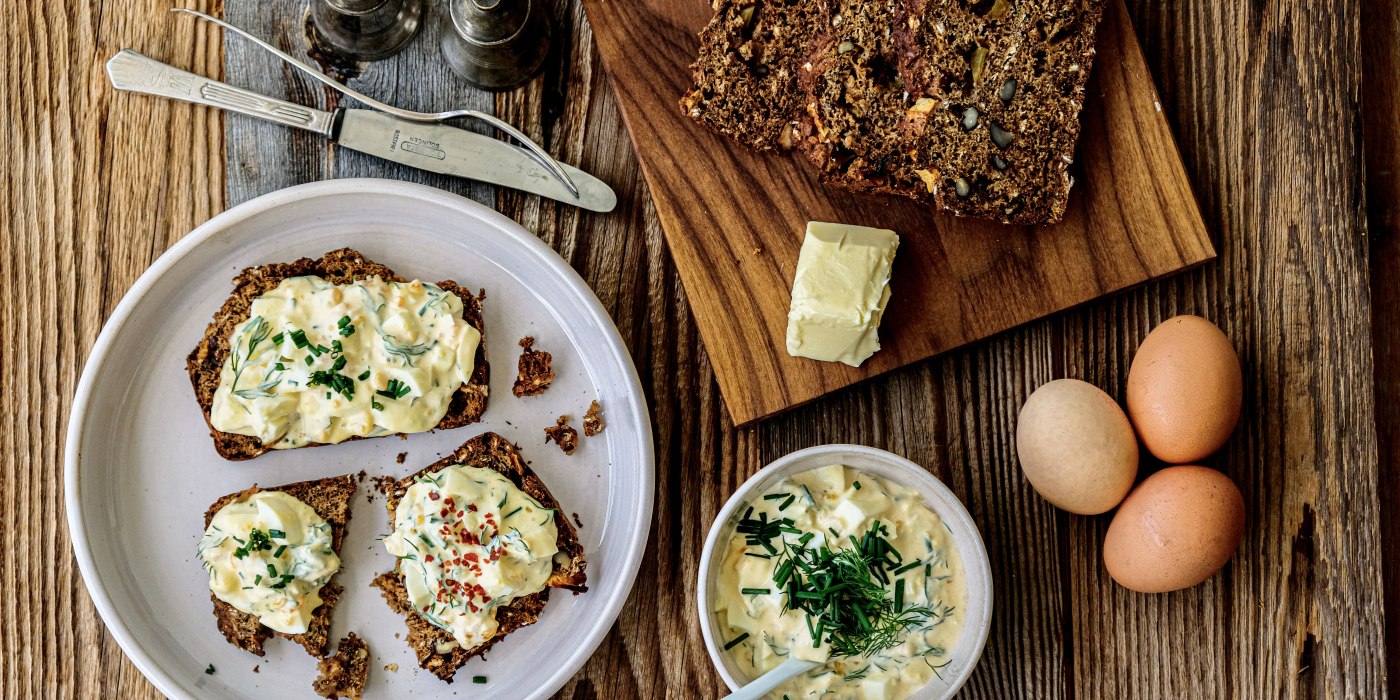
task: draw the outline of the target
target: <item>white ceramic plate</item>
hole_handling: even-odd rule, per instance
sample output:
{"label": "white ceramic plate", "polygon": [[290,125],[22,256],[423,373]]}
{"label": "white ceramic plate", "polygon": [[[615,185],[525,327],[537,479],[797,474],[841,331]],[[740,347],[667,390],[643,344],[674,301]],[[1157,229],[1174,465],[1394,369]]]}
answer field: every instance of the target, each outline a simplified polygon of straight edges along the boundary
{"label": "white ceramic plate", "polygon": [[[420,668],[402,638],[407,629],[368,582],[395,563],[377,539],[390,530],[383,500],[366,479],[355,502],[337,581],[347,590],[334,615],[335,638],[353,630],[369,641],[373,656],[368,697],[469,695],[474,698],[540,698],[554,692],[582,666],[611,626],[630,591],[648,535],[655,470],[648,412],[634,366],[611,319],[580,277],[549,247],[511,220],[472,201],[425,186],[365,178],[314,183],[271,193],[216,216],[174,245],[136,282],[101,333],[79,383],[68,433],[65,468],[67,513],[77,561],[98,610],[125,652],[162,692],[174,697],[245,698],[310,697],[316,664],[296,643],[269,639],[267,657],[258,658],[229,645],[215,627],[205,573],[194,552],[210,502],[255,483],[267,486],[363,470],[371,476],[401,477],[431,463],[471,437],[490,429],[516,442],[565,510],[581,519],[579,534],[587,553],[589,593],[578,596],[555,590],[539,622],[512,634],[482,659],[472,659],[449,686]],[[457,281],[469,289],[486,288],[485,317],[491,394],[483,422],[455,430],[272,453],[247,462],[226,462],[216,455],[188,380],[185,359],[244,267],[319,255],[347,245],[409,278]],[[529,335],[553,355],[558,377],[546,394],[520,399],[511,394],[521,337]],[[541,431],[560,414],[573,415],[576,429],[592,399],[601,400],[608,428],[567,457]]]}
{"label": "white ceramic plate", "polygon": [[979,661],[989,632],[993,605],[992,581],[988,556],[979,531],[964,505],[943,483],[917,464],[887,451],[859,445],[834,444],[811,447],[791,453],[769,464],[742,484],[717,515],[703,547],[697,581],[697,601],[703,636],[712,661],[732,691],[753,680],[743,674],[728,652],[723,651],[719,631],[720,621],[710,608],[716,576],[714,569],[722,559],[724,548],[720,543],[728,541],[738,520],[738,514],[749,501],[790,475],[835,464],[840,464],[887,479],[917,492],[948,527],[961,557],[966,579],[967,599],[963,606],[962,628],[951,654],[951,664],[926,685],[909,696],[911,700],[932,700],[952,697],[964,684]]}

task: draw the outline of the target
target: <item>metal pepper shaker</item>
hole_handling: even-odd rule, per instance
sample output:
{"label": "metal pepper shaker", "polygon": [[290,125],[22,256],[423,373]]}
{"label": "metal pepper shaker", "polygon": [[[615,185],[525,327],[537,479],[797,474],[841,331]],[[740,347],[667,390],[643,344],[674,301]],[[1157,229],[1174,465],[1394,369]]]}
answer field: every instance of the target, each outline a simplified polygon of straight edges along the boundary
{"label": "metal pepper shaker", "polygon": [[540,72],[549,53],[553,29],[548,10],[542,0],[448,0],[441,33],[441,45],[444,59],[452,70],[473,85],[488,90],[506,90],[523,84]]}
{"label": "metal pepper shaker", "polygon": [[312,24],[319,39],[336,51],[363,60],[375,60],[389,57],[403,49],[419,30],[423,16],[423,0],[310,0]]}

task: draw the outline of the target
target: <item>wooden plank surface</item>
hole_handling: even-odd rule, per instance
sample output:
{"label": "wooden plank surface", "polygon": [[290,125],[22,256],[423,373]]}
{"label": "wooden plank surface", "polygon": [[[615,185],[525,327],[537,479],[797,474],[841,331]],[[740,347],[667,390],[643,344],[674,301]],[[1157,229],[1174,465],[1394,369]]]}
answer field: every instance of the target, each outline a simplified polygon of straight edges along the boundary
{"label": "wooden plank surface", "polygon": [[[1395,77],[1400,74],[1400,2],[1362,4],[1362,39],[1368,50],[1363,53],[1363,97],[1368,223],[1371,236],[1372,320],[1374,347],[1376,415],[1379,454],[1380,522],[1390,525],[1381,532],[1391,541],[1396,537],[1396,522],[1400,520],[1400,86]],[[1400,697],[1400,546],[1384,550],[1386,644],[1391,660],[1388,687],[1391,697]]]}
{"label": "wooden plank surface", "polygon": [[[709,131],[682,115],[676,101],[693,87],[690,65],[699,50],[697,35],[713,14],[706,0],[585,1],[661,220],[732,418],[741,425],[806,402],[837,389],[1115,291],[1191,267],[1215,255],[1122,0],[1108,0],[1100,26],[1094,70],[1089,81],[1069,209],[1060,225],[1032,228],[938,215],[929,207],[900,198],[860,195],[822,186],[800,156],[755,153]],[[791,286],[806,222],[834,221],[893,229],[903,236],[891,283],[892,296],[881,329],[882,350],[858,368],[791,357],[784,343]]]}
{"label": "wooden plank surface", "polygon": [[[1400,653],[1387,652],[1382,633],[1381,562],[1400,561],[1396,537],[1396,318],[1400,255],[1392,228],[1377,230],[1369,252],[1362,193],[1359,8],[1290,0],[1265,4],[1133,0],[1129,8],[1221,258],[1199,269],[1044,320],[929,362],[911,365],[748,429],[733,428],[578,3],[556,0],[562,48],[547,74],[520,91],[491,99],[496,112],[530,129],[556,152],[609,180],[621,197],[617,213],[596,216],[514,193],[494,193],[495,204],[561,252],[597,291],[633,353],[654,414],[658,462],[655,526],[633,596],[602,647],[560,695],[573,698],[714,697],[722,690],[700,643],[691,586],[705,530],[729,492],[768,460],[813,443],[845,441],[885,447],[927,466],[967,502],[993,553],[998,609],[986,654],[965,695],[976,698],[1379,697],[1400,677]],[[62,440],[75,383],[101,324],[138,275],[171,243],[225,206],[225,194],[290,161],[303,181],[328,175],[325,147],[308,141],[265,157],[228,142],[230,167],[225,170],[225,120],[211,110],[111,92],[101,72],[102,61],[123,46],[204,74],[220,74],[222,43],[205,29],[176,28],[162,3],[0,4],[6,71],[0,89],[9,128],[0,131],[5,215],[0,217],[0,337],[0,377],[9,400],[0,414],[0,632],[0,697],[156,697],[98,619],[74,564],[62,512]],[[1057,376],[1081,376],[1122,397],[1130,354],[1151,325],[1177,312],[1199,312],[1218,320],[1239,348],[1246,372],[1246,410],[1230,446],[1210,461],[1241,483],[1251,516],[1245,546],[1224,574],[1192,591],[1161,596],[1129,594],[1107,581],[1098,554],[1107,519],[1066,516],[1040,502],[1017,471],[1011,435],[1018,405],[1037,384]],[[1377,502],[1376,393],[1387,443],[1384,512]],[[1371,311],[1377,319],[1377,383],[1372,384]],[[279,72],[272,86],[307,89]],[[1367,268],[1374,268],[1378,294],[1372,309]],[[1384,104],[1368,89],[1366,111]]]}

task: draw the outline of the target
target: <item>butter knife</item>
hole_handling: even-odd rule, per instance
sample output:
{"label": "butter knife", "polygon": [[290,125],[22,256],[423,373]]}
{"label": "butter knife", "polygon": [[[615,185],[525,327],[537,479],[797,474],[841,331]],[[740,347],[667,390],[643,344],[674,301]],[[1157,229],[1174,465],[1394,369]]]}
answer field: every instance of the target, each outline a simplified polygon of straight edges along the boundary
{"label": "butter knife", "polygon": [[115,88],[210,106],[317,133],[346,148],[424,170],[456,176],[525,191],[593,211],[608,212],[616,207],[616,195],[606,183],[565,163],[561,166],[580,191],[575,195],[521,147],[451,126],[408,121],[370,110],[340,108],[329,112],[287,102],[235,87],[164,64],[126,48],[106,62],[107,73]]}

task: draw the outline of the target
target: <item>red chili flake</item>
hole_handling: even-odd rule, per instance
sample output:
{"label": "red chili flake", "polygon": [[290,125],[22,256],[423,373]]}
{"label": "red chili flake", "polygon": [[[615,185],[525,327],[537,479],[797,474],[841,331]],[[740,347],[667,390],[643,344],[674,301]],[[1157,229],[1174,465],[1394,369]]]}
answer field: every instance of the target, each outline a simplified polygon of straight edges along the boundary
{"label": "red chili flake", "polygon": [[454,498],[452,497],[447,497],[444,502],[451,507],[454,503]]}
{"label": "red chili flake", "polygon": [[472,512],[477,512],[478,510],[477,506],[474,504],[468,504],[466,509]]}
{"label": "red chili flake", "polygon": [[460,518],[464,517],[464,512],[460,510],[456,512],[456,517],[460,519]]}
{"label": "red chili flake", "polygon": [[425,561],[429,563],[433,562],[434,560],[434,556],[430,554],[425,556]]}
{"label": "red chili flake", "polygon": [[436,491],[430,491],[429,496],[430,500],[436,501],[441,498],[440,493]]}
{"label": "red chili flake", "polygon": [[442,508],[439,513],[440,517],[446,518],[449,515],[450,511],[448,508]]}

